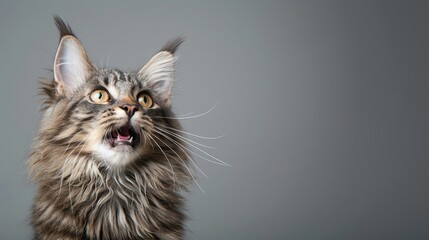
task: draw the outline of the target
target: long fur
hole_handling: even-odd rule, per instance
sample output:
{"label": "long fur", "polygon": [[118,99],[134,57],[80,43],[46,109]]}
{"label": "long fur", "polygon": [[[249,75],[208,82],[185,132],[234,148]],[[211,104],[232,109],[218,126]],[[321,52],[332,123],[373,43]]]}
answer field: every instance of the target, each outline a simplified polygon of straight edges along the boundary
{"label": "long fur", "polygon": [[[179,193],[185,190],[192,177],[188,164],[189,158],[185,145],[181,138],[181,129],[169,106],[164,106],[156,95],[156,90],[144,87],[137,71],[127,73],[114,69],[100,69],[97,73],[90,77],[75,95],[66,98],[59,95],[53,79],[42,85],[41,92],[45,98],[44,114],[39,131],[31,151],[28,161],[29,174],[38,187],[32,211],[32,222],[36,239],[183,239],[184,227],[183,199]],[[152,94],[155,101],[161,103],[157,108],[137,111],[132,122],[138,129],[141,139],[141,145],[132,153],[119,156],[130,159],[122,165],[113,164],[101,154],[96,152],[97,146],[110,130],[125,121],[120,105],[113,103],[109,105],[95,105],[88,102],[87,97],[89,92],[98,86],[116,93],[122,99],[129,98],[137,92],[148,92]],[[60,32],[61,38],[67,35],[74,35],[70,27],[59,18],[55,16],[55,22]],[[165,45],[164,50],[174,53],[182,40],[177,39]]]}

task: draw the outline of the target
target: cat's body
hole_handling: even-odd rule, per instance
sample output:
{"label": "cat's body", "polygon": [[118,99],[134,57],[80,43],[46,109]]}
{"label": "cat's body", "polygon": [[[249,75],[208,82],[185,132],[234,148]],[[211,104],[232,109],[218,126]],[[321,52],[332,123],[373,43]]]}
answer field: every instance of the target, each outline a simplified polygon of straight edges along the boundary
{"label": "cat's body", "polygon": [[45,102],[46,106],[40,129],[28,161],[29,171],[38,188],[33,208],[32,219],[36,239],[182,239],[184,232],[183,200],[180,195],[180,191],[185,189],[191,175],[188,166],[188,155],[180,134],[180,127],[170,109],[170,96],[174,66],[174,52],[181,40],[171,41],[159,52],[139,71],[126,73],[116,69],[99,69],[91,62],[82,46],[70,29],[61,19],[56,18],[56,23],[62,36],[55,59],[54,68],[54,79],[44,84],[42,89],[46,97]]}

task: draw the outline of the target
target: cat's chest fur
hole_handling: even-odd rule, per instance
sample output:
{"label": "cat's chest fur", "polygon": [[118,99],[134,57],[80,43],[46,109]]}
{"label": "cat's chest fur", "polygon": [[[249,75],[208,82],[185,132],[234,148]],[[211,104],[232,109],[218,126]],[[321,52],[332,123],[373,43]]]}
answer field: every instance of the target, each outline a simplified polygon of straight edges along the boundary
{"label": "cat's chest fur", "polygon": [[[171,180],[148,179],[146,182],[135,179],[151,173],[145,173],[130,171],[112,174],[105,178],[100,177],[105,175],[94,171],[84,179],[72,179],[69,175],[68,179],[56,179],[51,182],[45,182],[36,198],[33,214],[39,216],[33,224],[42,227],[44,233],[39,239],[52,239],[59,237],[66,239],[72,235],[72,239],[180,239],[182,235],[182,229],[183,216],[180,211],[181,199],[179,195],[175,194]],[[65,235],[58,235],[58,228],[60,233]],[[49,229],[53,230],[51,236]]]}

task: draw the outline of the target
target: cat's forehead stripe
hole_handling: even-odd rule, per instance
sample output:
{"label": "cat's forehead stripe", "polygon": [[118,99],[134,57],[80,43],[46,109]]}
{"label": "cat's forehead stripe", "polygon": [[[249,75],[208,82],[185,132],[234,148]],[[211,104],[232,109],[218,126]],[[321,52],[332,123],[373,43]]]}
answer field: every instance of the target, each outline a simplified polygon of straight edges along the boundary
{"label": "cat's forehead stripe", "polygon": [[104,83],[105,86],[107,86],[111,84],[115,86],[118,81],[127,81],[128,79],[128,74],[115,70],[109,70],[111,71],[107,71],[99,78],[100,82]]}
{"label": "cat's forehead stripe", "polygon": [[111,83],[115,85],[118,81],[121,82],[131,82],[131,79],[129,74],[125,72],[118,70],[110,70],[112,71],[108,73],[108,80],[104,79],[104,83],[107,85]]}
{"label": "cat's forehead stripe", "polygon": [[107,73],[103,80],[104,84],[107,86],[111,84],[115,84],[114,83],[116,80],[116,75],[112,73]]}
{"label": "cat's forehead stripe", "polygon": [[119,76],[119,80],[126,81],[126,77],[124,72],[120,71],[117,71],[117,72]]}
{"label": "cat's forehead stripe", "polygon": [[100,84],[105,86],[114,98],[120,98],[129,94],[135,93],[136,88],[141,87],[141,83],[137,80],[133,74],[128,73],[115,69],[106,69],[102,70],[103,75],[98,78]]}

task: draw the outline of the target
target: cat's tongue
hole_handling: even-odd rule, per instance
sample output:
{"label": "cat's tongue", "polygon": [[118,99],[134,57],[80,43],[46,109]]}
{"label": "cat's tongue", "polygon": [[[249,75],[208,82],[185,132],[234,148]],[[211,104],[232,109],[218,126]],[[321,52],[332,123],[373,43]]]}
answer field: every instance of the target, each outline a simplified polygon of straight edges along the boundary
{"label": "cat's tongue", "polygon": [[124,136],[120,134],[119,133],[117,139],[120,141],[126,141],[131,137],[128,135]]}
{"label": "cat's tongue", "polygon": [[130,139],[130,135],[129,130],[127,127],[123,127],[118,130],[113,132],[113,134],[112,134],[115,139],[116,137],[116,140],[121,141],[126,141]]}

